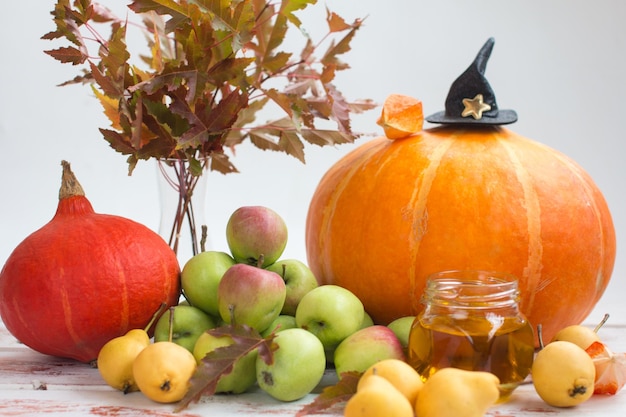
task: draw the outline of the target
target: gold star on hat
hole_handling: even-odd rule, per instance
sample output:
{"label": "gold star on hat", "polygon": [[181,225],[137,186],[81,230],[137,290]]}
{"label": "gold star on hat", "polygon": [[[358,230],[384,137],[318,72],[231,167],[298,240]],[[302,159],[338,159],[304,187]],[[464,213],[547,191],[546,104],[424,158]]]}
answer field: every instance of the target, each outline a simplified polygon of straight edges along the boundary
{"label": "gold star on hat", "polygon": [[478,120],[482,118],[482,112],[491,110],[491,106],[483,101],[484,99],[482,94],[477,94],[473,99],[465,98],[462,101],[464,109],[461,115],[464,117],[472,116],[474,119]]}

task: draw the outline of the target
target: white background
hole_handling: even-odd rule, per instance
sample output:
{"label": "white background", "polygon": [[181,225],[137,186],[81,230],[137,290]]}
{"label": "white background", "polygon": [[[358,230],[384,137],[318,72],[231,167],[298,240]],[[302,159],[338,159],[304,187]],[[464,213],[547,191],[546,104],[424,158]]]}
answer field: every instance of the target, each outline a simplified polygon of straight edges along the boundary
{"label": "white background", "polygon": [[[425,115],[441,110],[450,84],[468,66],[488,36],[497,39],[486,73],[501,108],[516,109],[520,120],[510,128],[521,134],[544,143],[573,158],[590,173],[606,197],[613,216],[618,239],[618,253],[611,285],[589,320],[596,321],[605,311],[623,323],[626,309],[622,300],[626,289],[626,250],[622,243],[626,232],[625,153],[626,89],[626,3],[621,0],[569,0],[549,1],[537,0],[491,1],[329,0],[308,8],[302,15],[307,30],[314,35],[324,33],[325,6],[349,20],[367,18],[345,58],[353,68],[338,77],[336,84],[349,99],[370,98],[381,104],[390,93],[408,94],[423,101]],[[96,129],[109,126],[88,86],[55,87],[75,75],[78,69],[54,61],[42,52],[54,45],[39,38],[54,27],[49,12],[53,8],[54,0],[4,2],[0,20],[0,146],[5,157],[0,163],[0,265],[20,241],[47,222],[55,213],[61,171],[60,160],[69,160],[96,211],[129,217],[157,230],[159,213],[155,163],[141,161],[132,176],[127,176],[125,157],[111,150]],[[228,215],[239,206],[260,204],[275,208],[287,221],[291,236],[284,256],[305,259],[304,227],[308,203],[322,174],[343,155],[370,138],[366,136],[354,145],[327,148],[307,147],[307,165],[285,155],[261,151],[248,145],[239,147],[233,161],[242,173],[229,175],[210,173],[206,215],[213,249],[226,250],[224,230]],[[353,130],[380,135],[381,131],[375,123],[379,109],[354,118]],[[126,2],[110,0],[102,2],[123,13]]]}

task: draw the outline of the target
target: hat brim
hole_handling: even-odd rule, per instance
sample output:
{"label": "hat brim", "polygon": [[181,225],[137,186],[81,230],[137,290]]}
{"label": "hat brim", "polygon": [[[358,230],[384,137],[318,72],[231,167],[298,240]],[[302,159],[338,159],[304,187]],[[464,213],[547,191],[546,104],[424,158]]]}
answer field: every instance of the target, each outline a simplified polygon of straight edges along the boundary
{"label": "hat brim", "polygon": [[433,114],[427,117],[426,120],[431,123],[445,124],[488,125],[504,125],[513,123],[517,121],[517,113],[513,110],[498,110],[497,117],[490,117],[485,115],[480,119],[475,119],[472,117],[463,117],[447,115],[445,111],[441,111]]}

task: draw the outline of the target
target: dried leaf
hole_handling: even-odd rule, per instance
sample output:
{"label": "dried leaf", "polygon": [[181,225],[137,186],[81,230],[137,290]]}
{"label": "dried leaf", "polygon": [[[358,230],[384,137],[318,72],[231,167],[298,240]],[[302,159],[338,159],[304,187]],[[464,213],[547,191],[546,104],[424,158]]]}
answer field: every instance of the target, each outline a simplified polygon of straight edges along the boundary
{"label": "dried leaf", "polygon": [[154,11],[159,14],[164,15],[186,15],[186,9],[176,1],[172,0],[133,0],[128,8],[137,13],[143,13],[151,11]]}
{"label": "dried leaf", "polygon": [[283,0],[281,4],[281,8],[280,12],[293,24],[297,27],[301,27],[301,22],[294,12],[305,8],[310,4],[315,4],[318,0]]}
{"label": "dried leaf", "polygon": [[47,54],[51,56],[57,60],[63,63],[70,63],[74,65],[82,64],[87,60],[88,56],[76,47],[61,47],[56,49],[43,51]]}
{"label": "dried leaf", "polygon": [[279,143],[280,149],[290,155],[295,157],[303,163],[305,163],[304,146],[298,135],[294,131],[290,131],[282,131],[280,136]]}
{"label": "dried leaf", "polygon": [[268,90],[264,90],[265,95],[269,98],[275,103],[290,117],[292,116],[292,99],[287,95],[279,92],[275,89],[270,89]]}
{"label": "dried leaf", "polygon": [[208,81],[215,85],[222,85],[229,82],[234,82],[237,84],[241,83],[245,77],[245,71],[250,65],[254,63],[254,58],[229,58],[219,62],[208,70],[207,77]]}
{"label": "dried leaf", "polygon": [[116,81],[124,80],[128,67],[127,63],[130,58],[130,54],[127,50],[125,41],[126,33],[126,26],[114,27],[111,36],[105,47],[107,48],[101,48],[100,56],[102,65],[106,70],[106,76]]}
{"label": "dried leaf", "polygon": [[302,129],[301,133],[303,137],[307,142],[320,146],[324,146],[334,144],[353,143],[355,138],[351,135],[345,133],[332,130],[330,130]]}
{"label": "dried leaf", "polygon": [[346,64],[342,64],[337,58],[337,55],[340,55],[349,52],[351,49],[350,43],[358,30],[362,24],[362,20],[356,20],[351,27],[347,34],[336,43],[333,42],[324,55],[320,61],[325,65],[334,65],[341,69],[347,68]]}
{"label": "dried leaf", "polygon": [[318,414],[339,403],[348,401],[356,392],[357,385],[362,373],[352,371],[343,373],[337,383],[337,384],[324,388],[321,394],[316,397],[312,403],[308,404],[296,413],[296,417],[302,417],[314,414]]}
{"label": "dried leaf", "polygon": [[[116,82],[102,73],[98,67],[94,63],[90,62],[89,65],[91,70],[90,75],[92,79],[96,82],[102,91],[102,93],[110,98],[119,100],[119,98],[123,97],[124,92],[123,83]],[[96,90],[93,87],[92,90]]]}
{"label": "dried leaf", "polygon": [[350,29],[352,26],[347,23],[343,18],[334,12],[332,12],[327,8],[327,18],[326,18],[330,32],[332,33],[339,32]]}
{"label": "dried leaf", "polygon": [[107,129],[99,129],[106,141],[108,141],[111,147],[122,154],[129,155],[127,154],[132,154],[136,151],[130,144],[122,135],[115,131]]}
{"label": "dried leaf", "polygon": [[99,101],[104,110],[104,113],[111,122],[111,127],[114,129],[119,130],[121,129],[120,122],[120,116],[118,106],[118,101],[111,98],[92,86],[92,90],[94,94]]}
{"label": "dried leaf", "polygon": [[220,172],[223,174],[238,172],[236,168],[230,161],[227,155],[222,153],[211,153],[211,162],[210,169]]}
{"label": "dried leaf", "polygon": [[252,143],[258,148],[262,150],[266,150],[279,151],[280,147],[277,142],[277,141],[280,136],[280,130],[267,128],[263,128],[261,129],[253,129],[249,132],[249,136]]}
{"label": "dried leaf", "polygon": [[338,126],[340,132],[349,133],[351,132],[350,121],[350,106],[341,93],[331,84],[325,84],[324,86],[331,101],[331,113],[330,117],[337,122]]}
{"label": "dried leaf", "polygon": [[175,412],[180,411],[186,408],[190,403],[198,401],[204,395],[214,395],[218,381],[222,376],[231,373],[235,362],[249,353],[257,350],[259,357],[269,364],[273,361],[273,352],[279,347],[273,342],[274,334],[264,338],[254,329],[245,325],[227,325],[214,329],[207,330],[210,334],[216,337],[229,337],[233,339],[233,344],[215,349],[204,357],[190,381],[191,385],[189,391],[177,406]]}

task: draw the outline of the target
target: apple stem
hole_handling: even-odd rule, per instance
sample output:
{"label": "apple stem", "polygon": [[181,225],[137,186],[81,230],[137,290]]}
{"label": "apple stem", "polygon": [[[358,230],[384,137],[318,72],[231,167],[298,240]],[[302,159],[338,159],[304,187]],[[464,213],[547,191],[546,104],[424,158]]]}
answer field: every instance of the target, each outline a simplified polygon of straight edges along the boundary
{"label": "apple stem", "polygon": [[167,305],[165,302],[162,302],[159,307],[157,311],[152,315],[151,319],[144,329],[145,332],[148,332],[150,328],[151,328],[155,321],[161,314]]}
{"label": "apple stem", "polygon": [[539,344],[540,350],[544,348],[544,345],[542,333],[542,326],[543,325],[539,324],[537,326],[537,333]]}
{"label": "apple stem", "polygon": [[593,331],[596,333],[598,332],[603,325],[607,322],[609,318],[609,314],[607,313],[606,313],[603,318],[594,329]]}
{"label": "apple stem", "polygon": [[286,264],[283,263],[281,266],[282,266],[282,276],[283,280],[285,280],[286,274]]}
{"label": "apple stem", "polygon": [[264,262],[264,255],[262,254],[260,254],[258,260],[257,259],[257,264],[256,266],[261,269]]}
{"label": "apple stem", "polygon": [[228,309],[229,310],[230,322],[231,325],[235,325],[235,317],[234,313],[235,307],[233,304],[229,304]]}
{"label": "apple stem", "polygon": [[170,313],[169,320],[169,328],[168,341],[171,342],[173,341],[173,337],[174,317],[174,308],[173,306],[169,308]]}

